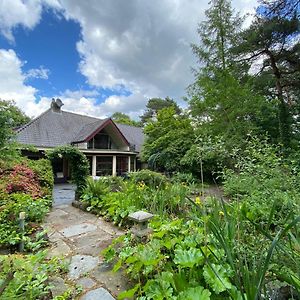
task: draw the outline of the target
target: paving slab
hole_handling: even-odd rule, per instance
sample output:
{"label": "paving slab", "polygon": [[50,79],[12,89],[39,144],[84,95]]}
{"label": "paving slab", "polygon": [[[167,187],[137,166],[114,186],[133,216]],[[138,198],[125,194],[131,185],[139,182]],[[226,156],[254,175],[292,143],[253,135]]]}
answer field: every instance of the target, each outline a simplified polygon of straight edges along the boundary
{"label": "paving slab", "polygon": [[93,279],[86,277],[82,277],[84,278],[80,278],[77,282],[78,285],[82,286],[84,290],[89,289],[93,287],[97,284]]}
{"label": "paving slab", "polygon": [[67,256],[71,253],[71,249],[72,250],[70,246],[62,240],[57,240],[55,244],[54,243],[54,247],[49,250],[48,255],[49,257],[60,256]]}
{"label": "paving slab", "polygon": [[89,274],[89,276],[99,282],[103,283],[104,286],[110,290],[110,291],[113,295],[117,295],[122,291],[124,291],[131,288],[131,286],[129,282],[122,270],[115,272],[112,271],[112,267],[111,265],[106,263],[102,263],[101,265],[92,270]]}
{"label": "paving slab", "polygon": [[108,291],[103,288],[99,288],[88,292],[79,299],[81,300],[114,300],[114,299]]}
{"label": "paving slab", "polygon": [[71,237],[81,235],[81,234],[89,232],[94,231],[97,229],[97,226],[87,223],[80,223],[82,224],[78,224],[67,227],[59,231],[66,237]]}
{"label": "paving slab", "polygon": [[56,277],[54,278],[50,278],[50,284],[52,287],[50,289],[52,293],[53,298],[54,297],[62,295],[68,288],[68,287],[65,283],[64,279],[60,277]]}
{"label": "paving slab", "polygon": [[69,273],[68,275],[70,279],[77,279],[93,269],[97,266],[99,262],[99,258],[97,257],[90,256],[86,255],[76,255],[71,258],[71,262],[69,268]]}

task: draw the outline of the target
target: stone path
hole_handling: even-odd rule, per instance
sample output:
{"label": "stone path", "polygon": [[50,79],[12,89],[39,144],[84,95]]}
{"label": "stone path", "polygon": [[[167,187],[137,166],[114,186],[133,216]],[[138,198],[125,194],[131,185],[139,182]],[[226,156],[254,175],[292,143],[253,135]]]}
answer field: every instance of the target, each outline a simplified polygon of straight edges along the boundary
{"label": "stone path", "polygon": [[[48,234],[51,244],[49,256],[63,256],[70,261],[69,267],[68,280],[77,284],[83,287],[83,292],[78,299],[83,300],[95,300],[99,299],[104,300],[112,300],[122,291],[126,290],[129,286],[127,281],[122,273],[113,273],[110,265],[106,264],[100,254],[101,251],[109,245],[114,238],[124,233],[123,232],[102,219],[94,215],[72,207],[71,203],[74,198],[74,187],[70,185],[56,185],[53,192],[54,200],[53,208],[46,219],[44,227],[48,229]],[[52,291],[53,295],[58,294],[65,288],[66,284],[62,278],[56,278],[53,283],[54,287]]]}

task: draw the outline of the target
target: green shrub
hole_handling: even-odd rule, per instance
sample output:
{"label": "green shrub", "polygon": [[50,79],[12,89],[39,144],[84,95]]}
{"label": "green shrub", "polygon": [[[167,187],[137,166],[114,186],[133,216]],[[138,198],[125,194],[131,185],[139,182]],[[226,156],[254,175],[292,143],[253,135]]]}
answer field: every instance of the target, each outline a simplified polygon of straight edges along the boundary
{"label": "green shrub", "polygon": [[[187,186],[183,184],[172,184],[166,183],[164,187],[158,188],[154,188],[147,186],[144,182],[140,182],[137,184],[131,181],[122,182],[122,186],[119,190],[109,191],[104,179],[98,179],[100,180],[95,182],[91,181],[91,187],[87,188],[83,196],[81,197],[82,201],[89,205],[88,210],[92,211],[101,215],[112,221],[119,226],[128,224],[127,216],[132,212],[139,210],[145,210],[154,214],[163,215],[167,217],[184,214],[188,211],[185,198],[189,190]],[[96,187],[99,187],[99,193],[96,188]]]}
{"label": "green shrub", "polygon": [[165,175],[163,175],[160,173],[148,170],[140,170],[142,171],[133,172],[129,173],[129,177],[134,183],[138,183],[142,182],[146,185],[153,188],[164,187],[169,180],[168,179]]}
{"label": "green shrub", "polygon": [[0,201],[0,246],[9,245],[15,245],[20,242],[21,238],[21,233],[18,226],[19,222],[19,212],[26,212],[25,229],[25,235],[29,235],[32,233],[35,226],[30,225],[41,222],[48,211],[51,203],[51,199],[41,198],[37,199],[33,199],[30,195],[14,193],[10,195],[4,200]]}
{"label": "green shrub", "polygon": [[40,252],[33,255],[4,255],[0,257],[0,287],[5,283],[4,289],[0,293],[0,299],[28,299],[32,300],[39,299],[50,299],[51,297],[50,285],[49,283],[50,277],[58,276],[66,271],[65,268],[62,269],[63,264],[58,258],[46,259],[46,252]]}
{"label": "green shrub", "polygon": [[[123,267],[130,278],[136,283],[134,288],[120,295],[121,299],[134,296],[143,299],[210,299],[211,294],[213,299],[229,299],[236,289],[232,279],[233,275],[230,266],[224,261],[224,252],[214,247],[211,236],[207,236],[204,230],[202,221],[187,221],[183,219],[176,219],[170,222],[155,219],[151,223],[154,232],[146,243],[137,243],[129,234],[118,239],[108,248],[103,253],[107,261],[115,261],[114,272]],[[120,249],[119,244],[122,243],[123,247]]]}
{"label": "green shrub", "polygon": [[180,183],[184,183],[190,185],[195,184],[199,181],[198,180],[192,173],[188,173],[176,172],[176,173],[172,175],[172,182]]}
{"label": "green shrub", "polygon": [[38,160],[28,160],[28,166],[33,170],[37,177],[41,186],[42,187],[46,187],[51,191],[52,191],[54,183],[53,173],[51,164],[49,160],[47,159],[40,159]]}

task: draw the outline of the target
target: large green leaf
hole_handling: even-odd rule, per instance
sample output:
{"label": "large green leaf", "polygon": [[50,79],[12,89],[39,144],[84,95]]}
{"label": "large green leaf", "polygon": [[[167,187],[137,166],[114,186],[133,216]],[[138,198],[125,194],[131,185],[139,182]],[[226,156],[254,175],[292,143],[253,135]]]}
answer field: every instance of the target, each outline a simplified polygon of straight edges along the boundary
{"label": "large green leaf", "polygon": [[179,294],[178,299],[179,300],[210,300],[210,295],[211,295],[210,291],[201,286],[200,286],[193,288],[189,288]]}
{"label": "large green leaf", "polygon": [[231,283],[227,274],[228,274],[228,270],[222,266],[220,265],[210,264],[212,265],[205,265],[203,275],[207,284],[213,289],[216,294],[218,294],[222,292],[230,289],[233,287]]}
{"label": "large green leaf", "polygon": [[203,262],[204,261],[204,257],[200,249],[192,248],[187,250],[177,249],[173,252],[175,252],[174,263],[179,265],[183,267],[186,267],[191,268]]}

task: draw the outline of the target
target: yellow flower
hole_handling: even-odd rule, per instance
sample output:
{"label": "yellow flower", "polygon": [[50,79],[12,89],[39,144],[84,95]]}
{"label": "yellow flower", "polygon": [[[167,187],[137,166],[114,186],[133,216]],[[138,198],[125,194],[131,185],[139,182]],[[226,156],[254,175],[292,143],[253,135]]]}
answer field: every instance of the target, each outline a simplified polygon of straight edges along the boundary
{"label": "yellow flower", "polygon": [[224,212],[223,211],[219,211],[219,216],[223,217],[224,216]]}
{"label": "yellow flower", "polygon": [[145,183],[142,181],[138,183],[138,189],[143,190],[145,187]]}
{"label": "yellow flower", "polygon": [[195,203],[198,205],[202,205],[202,203],[200,197],[196,197],[195,199]]}

